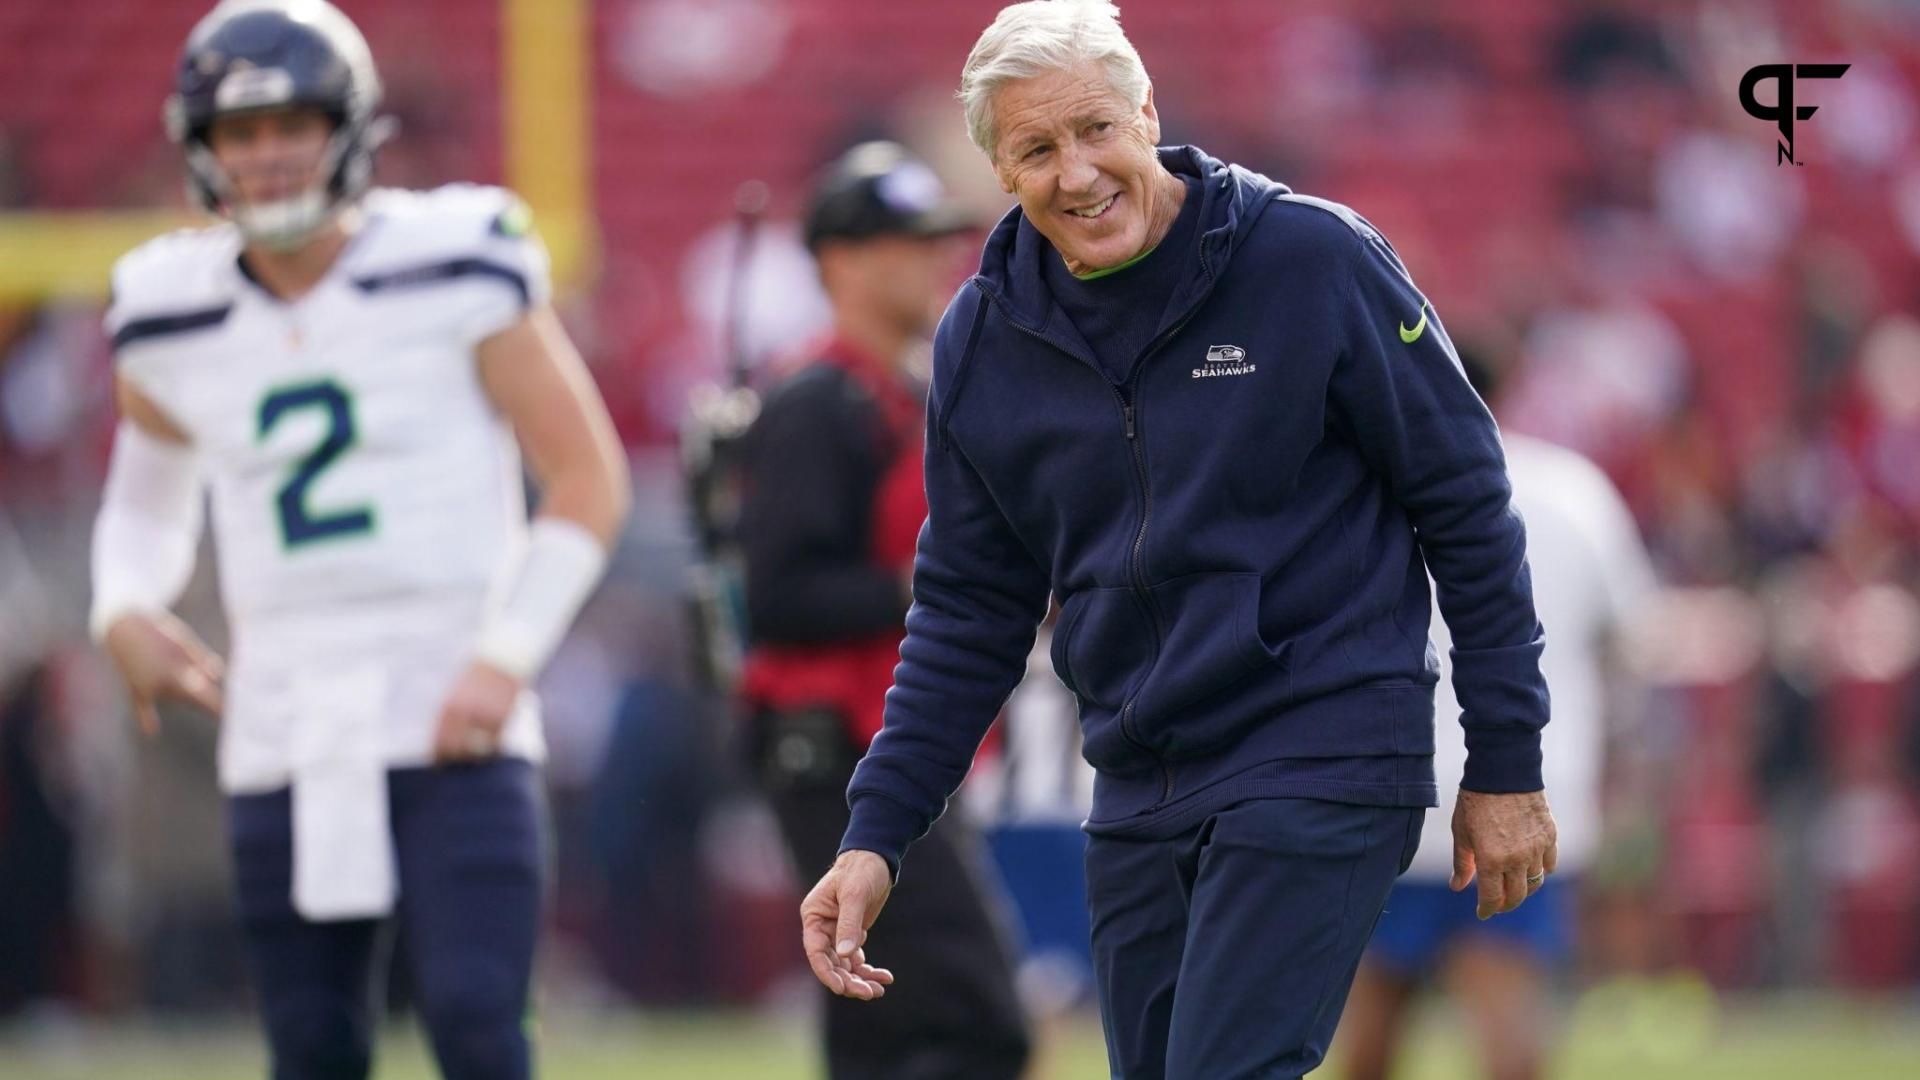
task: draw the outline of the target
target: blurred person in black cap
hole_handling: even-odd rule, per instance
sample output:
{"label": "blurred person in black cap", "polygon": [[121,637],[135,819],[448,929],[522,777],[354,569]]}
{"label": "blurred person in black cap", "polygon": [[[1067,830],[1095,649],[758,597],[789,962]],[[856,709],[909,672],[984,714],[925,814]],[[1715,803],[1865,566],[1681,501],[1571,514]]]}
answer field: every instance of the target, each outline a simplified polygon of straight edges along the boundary
{"label": "blurred person in black cap", "polygon": [[[977,223],[947,196],[933,171],[894,143],[868,141],[851,149],[828,169],[809,205],[804,231],[834,313],[832,333],[774,387],[746,440],[739,538],[745,558],[749,647],[742,682],[753,760],[800,874],[809,879],[832,863],[850,816],[844,795],[855,764],[878,730],[908,607],[915,540],[927,512],[921,472],[927,338],[957,277],[960,238]],[[916,979],[875,1006],[830,995],[824,1018],[829,1075],[838,1080],[993,1080],[1020,1076],[1029,1053],[1029,1029],[1016,992],[999,900],[981,845],[960,815],[948,815],[923,842],[873,943]]]}

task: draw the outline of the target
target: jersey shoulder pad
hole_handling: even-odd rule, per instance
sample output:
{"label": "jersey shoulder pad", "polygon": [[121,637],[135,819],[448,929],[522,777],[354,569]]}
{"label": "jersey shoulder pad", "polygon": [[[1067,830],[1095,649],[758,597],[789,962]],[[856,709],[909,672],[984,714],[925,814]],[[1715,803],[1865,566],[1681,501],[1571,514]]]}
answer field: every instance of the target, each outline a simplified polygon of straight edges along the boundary
{"label": "jersey shoulder pad", "polygon": [[460,256],[528,240],[532,234],[531,215],[525,203],[512,192],[498,186],[457,183],[422,191],[381,188],[369,193],[366,206],[381,222],[375,239],[384,256],[390,259]]}
{"label": "jersey shoulder pad", "polygon": [[355,255],[354,282],[369,293],[464,280],[492,280],[507,288],[494,291],[506,300],[504,306],[482,302],[466,329],[481,337],[506,325],[529,309],[549,301],[551,289],[546,251],[532,231],[526,204],[504,188],[470,184],[452,184],[426,191],[382,189],[369,194],[370,234]]}
{"label": "jersey shoulder pad", "polygon": [[113,267],[111,301],[106,323],[117,349],[149,338],[160,338],[214,326],[224,321],[234,304],[237,276],[232,270],[242,246],[237,230],[229,224],[204,228],[178,230],[148,241],[120,258]]}

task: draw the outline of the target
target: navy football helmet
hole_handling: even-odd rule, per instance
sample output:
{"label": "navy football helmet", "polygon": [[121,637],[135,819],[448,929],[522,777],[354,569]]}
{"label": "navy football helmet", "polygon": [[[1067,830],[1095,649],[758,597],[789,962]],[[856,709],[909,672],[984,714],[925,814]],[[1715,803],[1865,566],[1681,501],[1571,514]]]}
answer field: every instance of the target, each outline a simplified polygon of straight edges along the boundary
{"label": "navy football helmet", "polygon": [[[168,134],[185,152],[189,190],[200,204],[235,221],[251,241],[277,246],[296,246],[365,190],[371,179],[374,152],[391,130],[392,120],[376,116],[383,90],[365,38],[344,14],[324,0],[226,0],[198,23],[183,49],[165,116]],[[321,183],[302,195],[268,206],[235,206],[231,199],[231,184],[207,144],[208,130],[218,116],[294,106],[314,107],[328,115],[334,123]]]}

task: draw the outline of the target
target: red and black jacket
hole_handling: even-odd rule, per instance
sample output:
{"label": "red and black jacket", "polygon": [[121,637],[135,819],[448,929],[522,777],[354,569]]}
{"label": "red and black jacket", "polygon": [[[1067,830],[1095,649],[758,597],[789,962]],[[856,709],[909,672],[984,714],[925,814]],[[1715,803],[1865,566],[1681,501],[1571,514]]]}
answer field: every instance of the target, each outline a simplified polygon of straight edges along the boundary
{"label": "red and black jacket", "polygon": [[926,510],[922,471],[924,388],[844,340],[835,339],[771,391],[746,443],[739,539],[745,558],[749,647],[742,682],[743,697],[754,707],[773,709],[830,707],[845,717],[854,744],[863,751],[881,725],[885,693],[890,688],[909,600],[905,582]]}

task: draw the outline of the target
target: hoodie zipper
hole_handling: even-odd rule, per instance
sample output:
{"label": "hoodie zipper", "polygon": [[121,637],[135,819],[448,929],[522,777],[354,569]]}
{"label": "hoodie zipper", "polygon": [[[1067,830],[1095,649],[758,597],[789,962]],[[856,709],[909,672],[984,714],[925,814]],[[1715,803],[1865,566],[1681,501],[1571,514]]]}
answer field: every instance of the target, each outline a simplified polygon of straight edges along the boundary
{"label": "hoodie zipper", "polygon": [[[1156,340],[1136,359],[1126,388],[1113,387],[1122,407],[1126,434],[1142,497],[1142,515],[1133,541],[1130,568],[1134,590],[1148,612],[1154,635],[1153,663],[1157,661],[1165,635],[1160,613],[1147,582],[1144,565],[1144,548],[1152,515],[1153,499],[1143,442],[1138,436],[1137,407],[1137,390],[1147,362],[1182,330],[1192,316],[1191,312]],[[1173,780],[1169,764],[1148,748],[1130,723],[1134,714],[1134,699],[1129,699],[1123,706],[1120,719],[1122,734],[1154,760],[1161,774],[1162,786],[1160,797],[1140,813],[1151,813],[1166,805],[1173,796]],[[1207,270],[1210,287],[1212,274]]]}
{"label": "hoodie zipper", "polygon": [[[1143,443],[1138,437],[1137,388],[1147,362],[1183,330],[1201,305],[1197,301],[1170,329],[1153,340],[1133,363],[1132,374],[1124,386],[1114,385],[1098,365],[1054,339],[1012,317],[1004,303],[992,289],[981,288],[982,295],[999,307],[1008,324],[1093,368],[1109,386],[1121,408],[1125,434],[1142,498],[1142,512],[1132,545],[1129,572],[1135,596],[1147,612],[1153,632],[1153,647],[1149,667],[1156,665],[1164,637],[1161,618],[1145,579],[1144,547],[1152,512],[1152,494]],[[1118,721],[1122,737],[1154,762],[1163,782],[1158,800],[1138,813],[1143,815],[1159,811],[1173,796],[1173,780],[1169,764],[1140,738],[1132,723],[1135,712],[1135,698],[1129,698],[1122,707]],[[1209,295],[1215,280],[1203,243],[1200,256],[1202,272],[1206,280],[1201,296]]]}
{"label": "hoodie zipper", "polygon": [[[1143,450],[1138,441],[1133,406],[1124,390],[1108,381],[1097,365],[1060,342],[1012,317],[1002,301],[993,291],[983,288],[981,294],[1001,309],[1006,322],[1022,332],[1093,368],[1109,386],[1121,408],[1125,434],[1143,497],[1142,525],[1136,531],[1129,571],[1135,599],[1147,612],[1154,632],[1151,664],[1157,661],[1161,643],[1161,632],[1150,594],[1144,589],[1140,561],[1144,546],[1145,528],[1150,511],[1150,489],[1147,483]],[[1130,698],[1123,704],[1118,720],[1121,737],[1153,761],[1162,778],[1161,796],[1142,813],[1152,812],[1164,805],[1172,790],[1171,772],[1166,762],[1134,734],[1131,722],[1135,702]]]}
{"label": "hoodie zipper", "polygon": [[[1147,613],[1153,630],[1153,654],[1149,665],[1156,663],[1164,638],[1164,629],[1144,573],[1144,545],[1152,514],[1152,495],[1142,442],[1138,439],[1135,407],[1131,394],[1119,387],[1112,387],[1121,405],[1129,449],[1142,498],[1142,513],[1134,536],[1129,563],[1129,573],[1135,596]],[[1141,813],[1150,813],[1165,805],[1172,795],[1173,786],[1170,768],[1164,760],[1147,746],[1132,725],[1136,701],[1130,697],[1123,705],[1118,722],[1123,736],[1138,749],[1152,758],[1161,775],[1161,795]]]}

